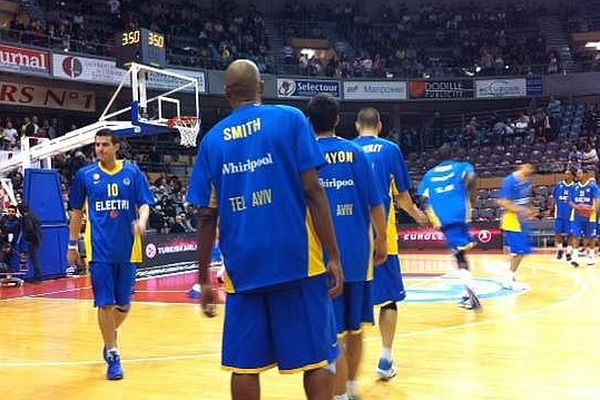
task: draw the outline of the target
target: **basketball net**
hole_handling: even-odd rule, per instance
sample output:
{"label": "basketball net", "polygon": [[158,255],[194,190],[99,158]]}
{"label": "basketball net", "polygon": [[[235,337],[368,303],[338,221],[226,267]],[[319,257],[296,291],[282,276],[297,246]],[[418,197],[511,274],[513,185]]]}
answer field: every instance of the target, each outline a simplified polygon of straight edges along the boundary
{"label": "basketball net", "polygon": [[179,117],[175,117],[168,120],[167,126],[172,129],[176,129],[180,134],[180,145],[187,147],[196,147],[198,134],[200,130],[200,122],[199,118],[191,116],[181,116]]}

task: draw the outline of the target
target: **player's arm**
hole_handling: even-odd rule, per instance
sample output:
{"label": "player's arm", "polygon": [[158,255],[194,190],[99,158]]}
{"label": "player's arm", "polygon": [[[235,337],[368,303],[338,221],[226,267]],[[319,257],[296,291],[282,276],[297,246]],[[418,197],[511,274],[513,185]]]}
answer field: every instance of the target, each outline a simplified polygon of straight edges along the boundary
{"label": "player's arm", "polygon": [[343,274],[341,267],[340,255],[336,239],[328,200],[326,194],[319,181],[316,169],[309,169],[301,174],[302,183],[308,206],[315,229],[317,235],[322,245],[327,252],[330,261],[328,265],[328,272],[333,275],[334,280],[333,287],[329,290],[332,297],[338,296],[342,293],[343,287]]}
{"label": "player's arm", "polygon": [[418,224],[423,225],[428,225],[428,220],[425,214],[417,206],[414,202],[408,191],[404,191],[397,194],[394,199],[395,203],[417,222]]}
{"label": "player's arm", "polygon": [[212,290],[209,281],[209,269],[212,257],[212,253],[217,233],[217,225],[218,213],[216,208],[203,207],[198,210],[198,217],[197,238],[198,244],[197,255],[199,267],[198,272],[198,282],[201,286],[201,290],[203,303],[203,310],[206,315],[210,317],[216,315]]}
{"label": "player's arm", "polygon": [[532,218],[533,214],[532,210],[526,207],[518,205],[510,199],[510,195],[511,189],[506,181],[503,185],[498,202],[499,206],[508,212],[512,212],[518,215],[524,216],[526,218]]}
{"label": "player's arm", "polygon": [[86,193],[85,178],[81,170],[76,173],[69,194],[69,204],[71,209],[70,213],[69,232],[69,238],[67,258],[70,265],[78,265],[80,262],[80,257],[78,249],[78,242],[83,220],[83,215],[82,211],[86,198]]}
{"label": "player's arm", "polygon": [[394,166],[392,170],[393,180],[392,188],[397,190],[392,190],[392,195],[395,203],[417,222],[421,225],[428,225],[428,220],[425,214],[414,203],[412,198],[408,190],[411,182],[407,167],[402,153],[398,147],[394,147],[394,150],[391,154],[391,161]]}
{"label": "player's arm", "polygon": [[136,176],[137,182],[136,202],[138,207],[138,217],[135,223],[135,233],[138,234],[143,235],[146,231],[150,213],[150,205],[155,204],[155,200],[147,180],[145,176],[138,167]]}

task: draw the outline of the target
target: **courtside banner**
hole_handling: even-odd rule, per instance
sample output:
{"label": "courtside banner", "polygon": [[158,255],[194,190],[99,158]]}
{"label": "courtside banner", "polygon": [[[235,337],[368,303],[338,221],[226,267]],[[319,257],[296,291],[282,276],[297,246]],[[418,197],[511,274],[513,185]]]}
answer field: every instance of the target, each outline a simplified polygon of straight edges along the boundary
{"label": "courtside banner", "polygon": [[49,75],[50,73],[50,55],[48,52],[31,49],[17,47],[0,44],[0,69],[4,71],[9,71],[19,73]]}
{"label": "courtside banner", "polygon": [[413,81],[409,82],[410,99],[440,99],[444,100],[453,99],[466,99],[474,97],[473,82],[472,80],[424,80],[420,81]]}
{"label": "courtside banner", "polygon": [[341,95],[341,82],[334,80],[313,80],[299,79],[277,78],[277,98],[310,98],[321,93],[327,93],[339,99]]}
{"label": "courtside banner", "polygon": [[195,262],[197,259],[197,233],[182,233],[180,234],[171,234],[167,235],[157,234],[150,234],[145,237],[143,245],[144,259],[141,268],[160,266],[171,264],[187,262]]}
{"label": "courtside banner", "polygon": [[91,91],[85,91],[70,89],[49,87],[38,85],[32,85],[0,81],[0,104],[5,104],[17,107],[33,107],[57,109],[88,112],[96,112],[95,93]]}
{"label": "courtside banner", "polygon": [[527,97],[527,83],[525,78],[520,78],[518,79],[499,79],[477,80],[475,86],[477,98],[498,98],[521,97]]}
{"label": "courtside banner", "polygon": [[[59,54],[53,54],[53,76],[62,79],[117,86],[121,81],[127,72],[116,67],[116,61]],[[173,89],[185,82],[174,78],[150,73],[148,79],[148,87],[152,89],[167,90]],[[201,93],[206,93],[206,77],[204,71],[196,70],[196,71],[177,69],[165,69],[168,71],[196,78],[199,83],[199,88]],[[189,87],[182,91],[186,92],[192,92],[193,88]],[[130,85],[128,80],[126,86]]]}
{"label": "courtside banner", "polygon": [[344,81],[343,85],[344,95],[344,99],[349,100],[407,100],[407,87],[406,82],[400,81]]}
{"label": "courtside banner", "polygon": [[[441,231],[430,228],[425,228],[412,225],[408,226],[399,226],[398,241],[400,249],[420,249],[424,250],[439,249],[447,249],[444,235]],[[486,250],[501,250],[503,245],[501,230],[495,227],[480,226],[482,227],[472,227],[469,231],[477,243],[476,248]]]}

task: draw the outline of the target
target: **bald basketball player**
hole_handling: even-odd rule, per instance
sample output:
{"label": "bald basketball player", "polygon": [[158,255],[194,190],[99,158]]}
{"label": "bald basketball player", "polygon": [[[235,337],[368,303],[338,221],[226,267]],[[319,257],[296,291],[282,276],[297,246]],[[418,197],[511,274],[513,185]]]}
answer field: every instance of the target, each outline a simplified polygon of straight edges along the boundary
{"label": "bald basketball player", "polygon": [[[188,201],[199,207],[198,239],[199,243],[199,279],[204,313],[210,317],[215,315],[214,296],[208,281],[208,270],[218,222],[221,249],[226,267],[225,282],[227,293],[222,354],[222,366],[232,372],[231,391],[233,400],[256,400],[260,398],[259,373],[277,366],[281,373],[304,372],[304,387],[308,400],[330,400],[333,395],[335,363],[339,353],[331,298],[340,295],[344,280],[327,197],[319,182],[317,170],[327,164],[318,146],[309,123],[301,111],[290,106],[260,104],[264,86],[256,65],[248,60],[236,60],[226,70],[226,95],[233,109],[232,114],[214,126],[201,142],[188,193]],[[324,250],[328,256],[328,264],[324,263]]]}

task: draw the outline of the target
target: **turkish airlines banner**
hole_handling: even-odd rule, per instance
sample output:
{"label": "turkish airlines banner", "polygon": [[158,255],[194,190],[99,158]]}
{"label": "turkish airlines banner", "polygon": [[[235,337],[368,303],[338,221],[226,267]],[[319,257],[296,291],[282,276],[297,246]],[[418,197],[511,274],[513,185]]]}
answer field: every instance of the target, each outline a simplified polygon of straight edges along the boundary
{"label": "turkish airlines banner", "polygon": [[[398,241],[400,249],[446,249],[446,241],[444,235],[441,231],[431,228],[424,228],[410,225],[406,227],[400,226],[398,236]],[[492,250],[501,250],[503,246],[502,231],[496,227],[479,226],[481,227],[471,227],[470,232],[477,245],[477,249]]]}
{"label": "turkish airlines banner", "polygon": [[0,70],[29,74],[33,73],[45,75],[50,75],[50,55],[48,52],[31,49],[17,47],[0,44]]}
{"label": "turkish airlines banner", "polygon": [[197,259],[197,233],[182,233],[180,234],[172,234],[166,235],[158,234],[148,235],[144,240],[144,260],[141,268],[159,266],[176,263],[189,262],[195,262]]}
{"label": "turkish airlines banner", "polygon": [[25,84],[0,81],[0,104],[5,104],[20,107],[35,107],[88,112],[96,112],[95,96],[94,92],[83,91],[71,89],[55,88],[37,85],[29,85]]}

